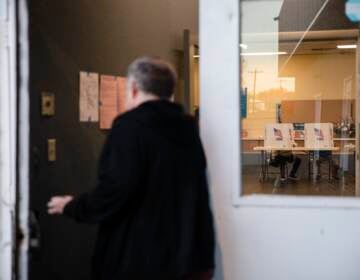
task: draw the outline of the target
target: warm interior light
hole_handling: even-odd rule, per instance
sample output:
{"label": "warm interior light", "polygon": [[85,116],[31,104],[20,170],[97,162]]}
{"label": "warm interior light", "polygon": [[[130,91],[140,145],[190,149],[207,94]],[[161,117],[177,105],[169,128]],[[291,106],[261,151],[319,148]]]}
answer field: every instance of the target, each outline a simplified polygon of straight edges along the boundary
{"label": "warm interior light", "polygon": [[357,47],[357,45],[353,44],[349,45],[337,45],[337,48],[340,49],[356,49]]}
{"label": "warm interior light", "polygon": [[244,52],[240,54],[243,56],[266,56],[281,55],[285,55],[288,53],[286,52]]}
{"label": "warm interior light", "polygon": [[243,49],[248,49],[248,46],[245,44],[240,44],[240,47]]}
{"label": "warm interior light", "polygon": [[[242,52],[241,55],[244,56],[268,56],[281,55],[285,55],[288,53],[286,52]],[[192,57],[196,58],[200,58],[200,55],[195,55]]]}

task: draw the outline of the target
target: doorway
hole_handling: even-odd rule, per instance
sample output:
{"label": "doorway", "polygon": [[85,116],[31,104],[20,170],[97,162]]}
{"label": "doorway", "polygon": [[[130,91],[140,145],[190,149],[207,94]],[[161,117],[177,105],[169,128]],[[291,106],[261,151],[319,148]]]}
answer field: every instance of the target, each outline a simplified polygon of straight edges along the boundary
{"label": "doorway", "polygon": [[[51,196],[65,194],[77,194],[88,191],[95,187],[97,172],[97,161],[108,130],[96,121],[83,121],[80,117],[79,97],[81,76],[84,72],[88,76],[97,75],[100,87],[103,77],[111,77],[115,80],[126,76],[126,68],[133,59],[142,55],[158,56],[173,63],[181,75],[176,100],[183,101],[183,58],[181,52],[183,48],[182,33],[185,28],[197,34],[197,1],[167,4],[161,1],[154,3],[144,3],[133,1],[112,1],[108,4],[66,1],[54,3],[39,2],[28,2],[29,22],[29,51],[30,75],[29,79],[30,133],[29,161],[30,165],[29,262],[29,279],[90,279],[91,258],[97,230],[95,226],[77,224],[63,217],[48,217],[46,204]],[[184,10],[188,16],[186,20],[182,14]],[[26,279],[28,274],[24,273],[22,279]],[[135,13],[138,17],[128,17]],[[170,24],[163,25],[164,20]]]}

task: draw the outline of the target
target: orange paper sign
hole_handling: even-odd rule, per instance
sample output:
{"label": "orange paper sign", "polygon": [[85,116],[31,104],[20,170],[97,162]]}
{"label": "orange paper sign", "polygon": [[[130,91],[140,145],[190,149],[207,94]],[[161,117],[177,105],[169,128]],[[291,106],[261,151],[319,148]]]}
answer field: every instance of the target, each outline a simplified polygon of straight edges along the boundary
{"label": "orange paper sign", "polygon": [[114,120],[117,116],[125,111],[126,78],[113,76],[103,75],[100,80],[100,129],[110,129]]}
{"label": "orange paper sign", "polygon": [[102,75],[100,82],[100,129],[107,129],[111,128],[113,120],[117,117],[118,112],[117,105],[117,78],[113,76]]}
{"label": "orange paper sign", "polygon": [[118,84],[118,113],[121,114],[125,112],[126,93],[126,83],[127,79],[123,77],[119,77],[117,78]]}

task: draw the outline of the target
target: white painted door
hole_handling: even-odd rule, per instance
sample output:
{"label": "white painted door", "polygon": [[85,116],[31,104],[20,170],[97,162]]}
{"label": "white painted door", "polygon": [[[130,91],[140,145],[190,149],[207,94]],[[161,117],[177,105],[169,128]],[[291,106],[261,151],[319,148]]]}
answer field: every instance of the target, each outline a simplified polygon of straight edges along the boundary
{"label": "white painted door", "polygon": [[[208,159],[211,192],[216,222],[218,245],[216,279],[237,280],[290,280],[336,280],[340,279],[353,280],[360,280],[360,270],[358,263],[360,256],[360,200],[356,197],[282,195],[262,194],[242,196],[243,184],[242,174],[241,133],[239,97],[241,72],[240,65],[240,27],[241,17],[239,0],[200,0],[200,32],[201,120],[201,132]],[[264,8],[257,12],[266,16],[271,10]],[[330,3],[346,1],[322,1],[321,5]],[[259,1],[266,5],[274,1]],[[284,2],[299,3],[301,0]],[[242,0],[247,3],[257,2]]]}
{"label": "white painted door", "polygon": [[0,0],[0,5],[0,280],[12,280],[13,274],[15,241],[15,214],[16,178],[16,81],[16,66],[15,11],[15,1]]}

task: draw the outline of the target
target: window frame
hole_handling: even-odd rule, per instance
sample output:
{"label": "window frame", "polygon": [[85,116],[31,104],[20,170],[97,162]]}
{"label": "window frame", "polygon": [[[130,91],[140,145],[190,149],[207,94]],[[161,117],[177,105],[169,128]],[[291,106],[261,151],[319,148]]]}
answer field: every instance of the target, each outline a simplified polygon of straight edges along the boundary
{"label": "window frame", "polygon": [[[200,91],[201,107],[201,132],[203,139],[213,137],[217,139],[205,139],[205,148],[210,155],[210,159],[215,162],[209,162],[210,178],[210,183],[215,185],[219,182],[231,184],[232,207],[267,207],[290,208],[321,208],[360,209],[360,199],[356,197],[304,196],[262,194],[242,195],[242,154],[241,139],[240,102],[239,96],[241,71],[240,66],[240,12],[241,2],[246,0],[226,0],[219,2],[214,0],[208,1],[200,0],[200,50],[201,56],[200,65],[201,87]],[[359,170],[359,128],[360,113],[357,109],[356,123],[357,125],[356,138],[357,152],[356,169]],[[219,154],[223,151],[228,156],[226,164],[221,164],[222,161]],[[356,56],[356,72],[359,76],[359,50]],[[357,86],[357,106],[360,106],[360,86]],[[223,142],[222,148],[218,146],[219,138],[218,133],[224,134],[220,141]],[[360,194],[360,185],[356,184],[356,194]],[[215,94],[220,91],[222,96]],[[222,120],[217,120],[220,115]],[[228,139],[229,135],[233,139]],[[360,49],[359,39],[358,44]]]}

